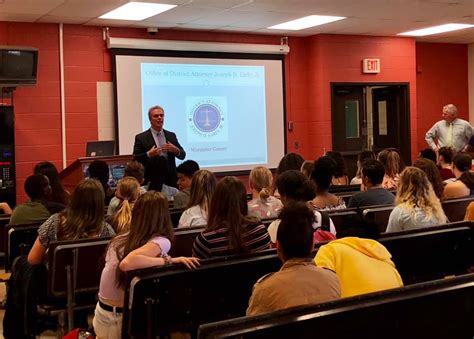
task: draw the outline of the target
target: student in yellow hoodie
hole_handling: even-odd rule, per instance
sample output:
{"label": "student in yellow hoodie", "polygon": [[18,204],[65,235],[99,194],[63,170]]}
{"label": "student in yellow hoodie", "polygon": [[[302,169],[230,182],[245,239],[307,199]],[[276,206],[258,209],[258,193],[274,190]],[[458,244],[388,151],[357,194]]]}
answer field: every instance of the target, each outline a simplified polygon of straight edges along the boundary
{"label": "student in yellow hoodie", "polygon": [[346,297],[369,293],[403,286],[402,280],[394,264],[391,259],[391,255],[385,247],[374,239],[378,239],[378,234],[376,226],[360,220],[350,220],[343,231],[338,232],[338,238],[323,246],[319,249],[314,260],[317,266],[329,269],[335,272],[340,281],[341,291],[341,297]]}

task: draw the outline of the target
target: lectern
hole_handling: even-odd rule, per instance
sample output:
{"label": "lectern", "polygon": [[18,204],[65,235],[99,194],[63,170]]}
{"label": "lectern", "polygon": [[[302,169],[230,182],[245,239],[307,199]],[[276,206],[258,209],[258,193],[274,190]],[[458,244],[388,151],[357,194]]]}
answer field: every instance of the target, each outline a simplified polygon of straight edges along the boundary
{"label": "lectern", "polygon": [[104,161],[109,165],[111,177],[111,186],[114,186],[114,183],[123,177],[123,171],[127,163],[133,160],[133,155],[117,155],[113,156],[80,157],[62,171],[60,173],[60,177],[64,186],[67,191],[72,192],[77,184],[85,177],[90,163],[95,160],[100,160]]}

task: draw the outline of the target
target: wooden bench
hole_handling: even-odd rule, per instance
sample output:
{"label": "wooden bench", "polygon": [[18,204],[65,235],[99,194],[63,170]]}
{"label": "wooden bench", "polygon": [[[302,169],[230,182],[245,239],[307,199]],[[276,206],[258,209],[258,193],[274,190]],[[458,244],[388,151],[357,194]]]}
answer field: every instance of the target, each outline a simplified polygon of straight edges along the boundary
{"label": "wooden bench", "polygon": [[180,221],[181,216],[185,209],[181,208],[170,208],[169,211],[171,220],[173,227],[177,228],[179,224],[179,219]]}
{"label": "wooden bench", "polygon": [[165,267],[129,272],[128,277],[128,288],[126,289],[122,333],[122,338],[146,337],[150,338],[175,331],[185,331],[196,330],[200,324],[211,321],[235,317],[244,314],[246,309],[253,285],[260,277],[268,273],[279,270],[281,263],[273,249],[244,258],[229,257],[203,260],[201,266],[195,270],[191,270],[178,266]]}
{"label": "wooden bench", "polygon": [[111,238],[94,238],[81,240],[52,242],[49,247],[47,258],[47,283],[46,296],[48,303],[39,305],[38,309],[41,314],[58,317],[60,330],[62,330],[66,327],[65,319],[67,319],[67,330],[70,331],[74,326],[74,312],[78,310],[93,309],[96,304],[96,295],[99,289],[101,272],[105,261],[105,251]]}
{"label": "wooden bench", "polygon": [[[189,270],[178,266],[165,267],[129,272],[128,277],[128,287],[125,295],[124,316],[122,333],[123,337],[152,337],[176,331],[194,332],[199,324],[244,315],[254,283],[265,274],[279,270],[281,264],[274,250],[267,251],[248,257],[232,257],[207,260],[202,260],[202,266],[195,270]],[[456,227],[426,231],[420,230],[408,234],[394,235],[380,240],[392,253],[395,262],[405,284],[421,282],[455,274],[465,274],[474,261],[474,234],[470,224],[465,223]]]}
{"label": "wooden bench", "polygon": [[467,208],[470,203],[474,201],[474,196],[471,196],[463,198],[449,199],[443,201],[442,206],[445,213],[447,217],[450,222],[454,222],[464,220],[465,213]]}
{"label": "wooden bench", "polygon": [[14,260],[19,256],[28,254],[36,239],[38,234],[38,229],[41,224],[31,224],[27,225],[8,225],[5,230],[6,234],[5,268],[6,273],[10,271]]}
{"label": "wooden bench", "polygon": [[[442,202],[442,207],[449,221],[449,222],[453,222],[462,221],[464,217],[467,207],[470,202],[474,201],[474,196],[470,197],[455,199],[449,199]],[[385,232],[387,227],[390,214],[394,207],[395,206],[390,206],[384,207],[370,207],[364,210],[363,214],[365,218],[372,221],[376,223],[380,232]]]}
{"label": "wooden bench", "polygon": [[195,238],[206,228],[202,227],[191,227],[189,228],[182,228],[176,229],[174,234],[174,238],[169,255],[173,257],[182,256],[192,256],[192,251]]}
{"label": "wooden bench", "polygon": [[252,317],[244,317],[203,325],[199,328],[198,339],[225,338],[259,339],[274,338],[329,338],[333,339],[346,338],[365,338],[370,339],[389,338],[473,338],[474,331],[474,274],[469,274],[461,277],[418,284],[402,288],[333,301],[328,303],[304,306]]}
{"label": "wooden bench", "polygon": [[341,193],[346,193],[350,192],[355,193],[360,191],[360,185],[331,185],[328,190],[329,192],[334,194]]}

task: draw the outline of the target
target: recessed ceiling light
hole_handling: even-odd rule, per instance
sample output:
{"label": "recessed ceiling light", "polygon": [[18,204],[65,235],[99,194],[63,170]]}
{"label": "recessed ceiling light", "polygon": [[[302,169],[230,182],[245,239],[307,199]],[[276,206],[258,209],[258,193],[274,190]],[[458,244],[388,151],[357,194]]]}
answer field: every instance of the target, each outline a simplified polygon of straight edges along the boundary
{"label": "recessed ceiling light", "polygon": [[283,23],[269,27],[267,28],[270,29],[293,30],[299,30],[324,24],[344,19],[347,17],[312,15],[311,15],[305,17]]}
{"label": "recessed ceiling light", "polygon": [[129,20],[140,21],[171,9],[177,6],[176,5],[162,4],[153,3],[137,2],[130,2],[115,9],[99,17],[101,19]]}
{"label": "recessed ceiling light", "polygon": [[447,24],[436,26],[426,28],[407,32],[397,34],[397,35],[408,36],[424,36],[442,33],[447,32],[464,29],[474,27],[474,25],[468,24],[459,24],[449,23],[451,24]]}

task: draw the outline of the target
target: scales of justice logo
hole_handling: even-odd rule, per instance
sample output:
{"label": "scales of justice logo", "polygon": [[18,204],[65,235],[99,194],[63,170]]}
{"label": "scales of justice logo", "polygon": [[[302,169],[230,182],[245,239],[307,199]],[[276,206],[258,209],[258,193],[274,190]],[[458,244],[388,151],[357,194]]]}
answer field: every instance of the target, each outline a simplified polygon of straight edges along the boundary
{"label": "scales of justice logo", "polygon": [[199,100],[193,100],[194,102],[188,108],[188,128],[195,136],[203,138],[210,138],[214,141],[220,141],[220,139],[227,139],[226,116],[226,110],[225,99],[224,101],[220,98],[211,99],[209,98],[204,99],[200,98]]}

